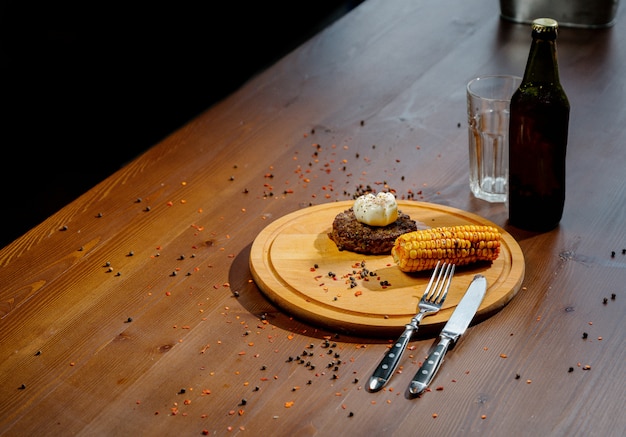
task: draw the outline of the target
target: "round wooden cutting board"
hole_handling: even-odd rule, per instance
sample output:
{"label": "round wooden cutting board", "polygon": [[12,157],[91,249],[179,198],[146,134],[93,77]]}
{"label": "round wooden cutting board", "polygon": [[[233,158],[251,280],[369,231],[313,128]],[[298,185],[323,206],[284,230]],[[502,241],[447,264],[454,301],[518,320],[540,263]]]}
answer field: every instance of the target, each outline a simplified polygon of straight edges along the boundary
{"label": "round wooden cutting board", "polygon": [[[271,223],[260,233],[252,244],[249,263],[254,280],[263,293],[277,306],[291,315],[321,328],[354,335],[379,337],[399,334],[417,311],[417,306],[432,272],[403,273],[396,265],[390,255],[365,255],[340,250],[328,236],[335,216],[353,205],[353,201],[341,201],[304,208],[282,217]],[[483,263],[457,268],[446,301],[439,313],[423,318],[418,333],[430,335],[440,330],[451,315],[475,274],[483,274],[488,280],[488,289],[474,321],[486,318],[507,304],[519,290],[524,276],[525,266],[522,250],[512,236],[492,222],[472,213],[436,204],[411,201],[398,201],[398,209],[419,223],[429,227],[468,224],[483,224],[497,227],[502,234],[500,256],[492,263]],[[349,277],[365,269],[374,274],[362,279],[356,279],[356,286],[351,287]]]}

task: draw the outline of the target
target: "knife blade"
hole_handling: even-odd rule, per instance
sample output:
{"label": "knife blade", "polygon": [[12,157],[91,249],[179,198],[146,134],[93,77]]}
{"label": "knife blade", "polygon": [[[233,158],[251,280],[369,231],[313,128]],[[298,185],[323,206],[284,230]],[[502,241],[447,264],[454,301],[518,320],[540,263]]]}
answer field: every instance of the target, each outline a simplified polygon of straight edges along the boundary
{"label": "knife blade", "polygon": [[414,395],[418,395],[424,392],[430,384],[442,363],[445,355],[450,345],[456,343],[466,330],[474,317],[485,295],[487,287],[487,283],[486,278],[482,275],[475,275],[466,292],[440,334],[440,341],[424,362],[415,375],[409,386],[409,392]]}

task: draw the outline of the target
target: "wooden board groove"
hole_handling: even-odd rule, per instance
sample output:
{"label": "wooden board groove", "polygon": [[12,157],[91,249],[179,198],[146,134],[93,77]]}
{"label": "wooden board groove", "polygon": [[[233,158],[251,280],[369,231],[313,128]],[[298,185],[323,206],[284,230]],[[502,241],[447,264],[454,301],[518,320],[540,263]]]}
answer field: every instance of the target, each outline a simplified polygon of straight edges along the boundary
{"label": "wooden board groove", "polygon": [[[430,271],[408,274],[400,271],[390,255],[365,255],[339,250],[328,236],[335,216],[353,205],[351,200],[308,207],[279,218],[261,231],[252,244],[249,263],[254,280],[264,295],[289,314],[321,328],[361,336],[376,337],[394,335],[400,332],[416,311],[418,302],[430,276]],[[484,319],[505,306],[517,293],[523,280],[525,268],[523,253],[514,238],[500,227],[476,214],[437,204],[411,201],[398,201],[399,209],[426,226],[449,226],[461,224],[484,224],[497,227],[502,232],[502,249],[497,261],[458,268],[443,308],[438,314],[423,318],[420,329],[420,335],[431,335],[439,330],[451,315],[474,275],[478,273],[485,275],[488,281],[488,290],[475,319]],[[377,275],[358,280],[356,287],[350,288],[348,276],[363,269],[361,265]],[[331,271],[336,277],[328,276]]]}

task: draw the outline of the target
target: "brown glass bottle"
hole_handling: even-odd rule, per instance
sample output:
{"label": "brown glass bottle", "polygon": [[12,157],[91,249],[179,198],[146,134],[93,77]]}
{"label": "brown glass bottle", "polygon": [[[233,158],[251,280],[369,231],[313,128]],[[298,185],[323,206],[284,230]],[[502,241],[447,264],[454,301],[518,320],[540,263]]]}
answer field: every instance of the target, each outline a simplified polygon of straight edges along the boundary
{"label": "brown glass bottle", "polygon": [[557,226],[562,217],[565,199],[565,167],[570,105],[567,97],[560,83],[557,59],[556,41],[558,25],[556,21],[548,18],[543,18],[532,21],[532,42],[522,83],[512,97],[510,107],[509,144],[509,192],[508,196],[509,224],[520,228],[535,231],[547,231]]}

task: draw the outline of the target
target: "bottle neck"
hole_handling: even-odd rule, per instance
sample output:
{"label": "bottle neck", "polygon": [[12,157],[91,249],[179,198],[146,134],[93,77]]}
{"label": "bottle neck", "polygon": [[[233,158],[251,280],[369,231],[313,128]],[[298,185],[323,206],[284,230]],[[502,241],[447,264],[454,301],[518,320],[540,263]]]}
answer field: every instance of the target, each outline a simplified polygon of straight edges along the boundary
{"label": "bottle neck", "polygon": [[557,59],[556,40],[534,38],[532,42],[528,60],[525,71],[522,85],[536,85],[541,84],[560,85],[558,66]]}

